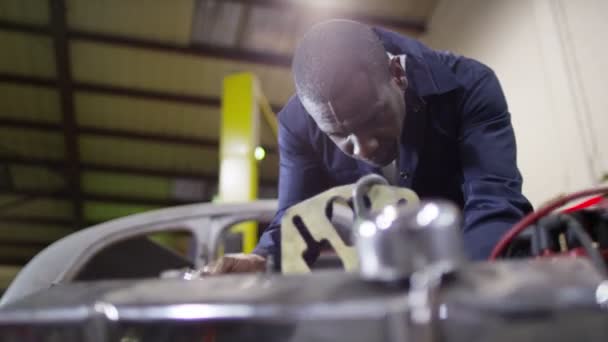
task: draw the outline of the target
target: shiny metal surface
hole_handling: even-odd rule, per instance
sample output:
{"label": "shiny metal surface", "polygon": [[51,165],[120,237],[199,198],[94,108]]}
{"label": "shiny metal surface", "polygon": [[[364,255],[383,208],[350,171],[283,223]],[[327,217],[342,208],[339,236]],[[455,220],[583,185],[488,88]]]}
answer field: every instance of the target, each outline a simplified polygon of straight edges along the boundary
{"label": "shiny metal surface", "polygon": [[608,339],[608,311],[600,304],[595,295],[598,289],[605,281],[588,260],[563,258],[559,260],[536,260],[512,262],[478,264],[475,272],[462,272],[451,281],[457,282],[459,286],[444,286],[441,292],[439,309],[441,313],[439,323],[443,336],[458,336],[460,341],[601,341]]}
{"label": "shiny metal surface", "polygon": [[372,186],[386,184],[386,179],[376,175],[367,175],[358,181],[353,192],[353,200],[356,218],[353,233],[359,261],[359,271],[363,279],[391,282],[408,279],[413,274],[437,263],[448,264],[453,268],[461,267],[466,261],[461,233],[461,216],[458,209],[450,203],[443,201],[426,202],[406,206],[388,205],[376,212],[369,209],[365,202],[365,198]]}
{"label": "shiny metal surface", "polygon": [[221,204],[209,203],[188,205],[152,211],[106,222],[74,233],[52,244],[33,258],[17,276],[0,300],[0,307],[38,291],[48,289],[53,285],[71,281],[83,266],[95,255],[105,248],[119,241],[156,232],[183,231],[190,231],[197,241],[194,254],[198,256],[194,261],[197,269],[202,267],[217,255],[217,245],[231,225],[248,220],[270,221],[276,212],[276,200],[266,200],[241,204]]}
{"label": "shiny metal surface", "polygon": [[11,292],[0,308],[0,336],[3,341],[317,341],[457,342],[482,341],[552,342],[557,341],[608,341],[608,281],[588,260],[566,258],[473,263],[466,260],[462,248],[459,211],[445,202],[424,202],[402,207],[390,203],[371,209],[363,208],[365,191],[388,190],[384,187],[374,187],[381,179],[370,177],[357,188],[357,212],[354,235],[362,267],[360,273],[339,270],[287,275],[268,273],[206,277],[198,270],[174,270],[157,279],[75,282],[77,270],[98,252],[110,244],[138,234],[188,228],[198,239],[197,265],[203,265],[216,254],[217,243],[229,225],[251,219],[270,219],[274,213],[274,201],[251,205],[189,206],[123,219],[77,233],[51,246],[30,263],[11,288]]}
{"label": "shiny metal surface", "polygon": [[414,248],[406,227],[396,225],[399,215],[406,215],[406,212],[415,213],[414,209],[409,208],[400,213],[397,205],[389,205],[376,212],[372,211],[366,203],[366,198],[373,185],[386,185],[387,181],[383,178],[372,174],[361,178],[356,184],[353,190],[353,200],[355,215],[355,221],[353,233],[359,264],[359,273],[363,279],[392,282],[406,279],[413,273],[412,254]]}
{"label": "shiny metal surface", "polygon": [[462,219],[458,208],[454,205],[445,201],[426,201],[421,203],[413,215],[411,211],[403,215],[399,215],[394,225],[407,227],[414,242],[413,262],[415,270],[419,271],[436,264],[444,264],[444,267],[450,267],[456,269],[462,266],[468,261],[465,255],[461,229],[462,223]]}
{"label": "shiny metal surface", "polygon": [[[287,276],[259,274],[218,276],[187,281],[176,279],[129,281],[109,281],[90,283],[76,283],[56,286],[42,293],[34,295],[23,301],[8,305],[0,311],[0,322],[19,321],[28,322],[31,318],[25,312],[35,308],[43,320],[59,318],[65,308],[86,306],[93,309],[99,302],[116,309],[119,318],[142,322],[166,319],[191,319],[264,318],[278,320],[308,319],[383,315],[387,306],[400,301],[404,303],[403,289],[357,281],[357,275],[336,271],[328,271],[302,275]],[[325,310],[331,305],[335,310]],[[316,318],[309,314],[321,315]]]}
{"label": "shiny metal surface", "polygon": [[[565,337],[582,336],[585,341],[605,341],[608,336],[608,312],[598,301],[596,294],[606,283],[586,260],[565,259],[557,262],[549,260],[467,264],[458,272],[442,279],[440,286],[434,287],[433,300],[429,305],[420,306],[416,298],[417,293],[408,288],[361,280],[357,274],[329,271],[300,275],[233,275],[186,281],[177,279],[75,283],[58,286],[0,308],[0,335],[14,327],[37,327],[49,329],[54,325],[71,323],[75,329],[85,327],[87,322],[95,321],[104,331],[114,333],[113,327],[128,326],[153,332],[161,326],[185,333],[188,327],[214,325],[218,339],[243,332],[242,341],[252,341],[263,337],[273,341],[305,341],[313,336],[315,341],[364,341],[363,337],[376,341],[568,341]],[[431,309],[428,315],[416,311],[422,307]]]}

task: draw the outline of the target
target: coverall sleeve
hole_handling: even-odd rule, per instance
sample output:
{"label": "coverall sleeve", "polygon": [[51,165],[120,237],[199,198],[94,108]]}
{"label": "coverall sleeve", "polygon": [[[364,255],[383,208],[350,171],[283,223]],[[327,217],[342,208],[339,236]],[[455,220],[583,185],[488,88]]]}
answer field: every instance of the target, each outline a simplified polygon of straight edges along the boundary
{"label": "coverall sleeve", "polygon": [[[283,214],[289,207],[321,192],[326,189],[327,179],[325,170],[314,150],[307,133],[307,123],[303,116],[309,115],[291,102],[279,114],[279,127],[278,140],[280,161],[279,166],[278,210],[272,222],[265,230],[253,253],[265,256],[273,254],[276,265],[280,268],[280,225]],[[314,259],[315,255],[311,255],[307,259]],[[312,254],[318,254],[318,251],[314,250]]]}
{"label": "coverall sleeve", "polygon": [[516,157],[516,142],[506,101],[496,75],[490,69],[484,69],[477,81],[467,90],[462,103],[463,114],[459,138],[460,150],[464,181],[462,187],[465,202],[464,209],[464,241],[466,249],[474,260],[480,260],[488,257],[491,251],[502,235],[533,208],[522,193],[522,178],[517,166]]}

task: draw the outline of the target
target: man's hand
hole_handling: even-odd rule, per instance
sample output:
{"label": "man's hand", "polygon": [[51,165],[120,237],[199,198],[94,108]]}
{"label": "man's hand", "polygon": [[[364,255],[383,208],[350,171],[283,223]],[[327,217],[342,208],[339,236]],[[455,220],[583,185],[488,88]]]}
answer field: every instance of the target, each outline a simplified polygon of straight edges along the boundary
{"label": "man's hand", "polygon": [[238,273],[261,272],[265,271],[266,265],[266,258],[255,254],[248,254],[241,253],[237,254],[227,254],[209,266],[209,273],[213,275],[217,274],[234,273]]}

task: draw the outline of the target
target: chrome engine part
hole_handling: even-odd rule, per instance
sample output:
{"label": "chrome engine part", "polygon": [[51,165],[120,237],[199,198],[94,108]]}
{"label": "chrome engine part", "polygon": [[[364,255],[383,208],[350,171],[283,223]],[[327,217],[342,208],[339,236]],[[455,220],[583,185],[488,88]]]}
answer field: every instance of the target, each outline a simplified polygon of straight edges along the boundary
{"label": "chrome engine part", "polygon": [[415,289],[404,285],[363,281],[358,274],[338,271],[324,271],[288,276],[272,274],[232,275],[192,280],[173,279],[128,281],[107,281],[58,285],[2,307],[0,311],[0,335],[4,341],[32,341],[201,341],[206,336],[215,336],[216,341],[511,341],[606,341],[608,337],[608,313],[605,306],[608,298],[608,285],[585,259],[567,259],[558,263],[547,260],[468,264],[457,272],[447,275],[438,283],[425,283],[423,278]]}
{"label": "chrome engine part", "polygon": [[[450,203],[425,201],[405,206],[388,205],[376,210],[364,203],[361,191],[382,181],[368,177],[355,186],[353,238],[360,265],[357,271],[330,270],[299,274],[268,273],[215,276],[206,276],[198,270],[214,255],[219,237],[232,224],[252,219],[270,219],[276,203],[268,202],[245,205],[191,206],[134,216],[88,229],[59,241],[37,256],[23,271],[3,298],[0,307],[0,335],[3,341],[383,341],[391,342],[490,341],[608,341],[608,282],[597,268],[585,258],[501,260],[494,262],[469,262],[464,256],[460,234],[460,214]],[[163,272],[163,277],[154,279],[77,281],[80,269],[99,251],[109,244],[144,232],[159,231],[178,226],[191,228],[197,238],[195,269]]]}
{"label": "chrome engine part", "polygon": [[461,217],[458,209],[451,204],[443,201],[434,202],[410,203],[404,206],[396,204],[388,205],[375,212],[365,205],[364,196],[373,185],[386,185],[385,180],[375,174],[363,178],[357,183],[353,195],[354,210],[356,218],[353,230],[354,239],[359,260],[359,272],[363,279],[382,281],[396,281],[408,279],[418,272],[430,267],[456,268],[466,262],[460,231]]}

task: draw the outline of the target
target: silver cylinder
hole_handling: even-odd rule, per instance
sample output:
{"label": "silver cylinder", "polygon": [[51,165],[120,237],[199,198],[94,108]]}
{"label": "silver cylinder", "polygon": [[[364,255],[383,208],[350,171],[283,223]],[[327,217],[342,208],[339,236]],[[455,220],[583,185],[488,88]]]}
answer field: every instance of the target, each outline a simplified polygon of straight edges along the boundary
{"label": "silver cylinder", "polygon": [[395,281],[407,278],[414,271],[413,258],[412,253],[415,249],[406,229],[402,229],[395,224],[398,215],[404,215],[394,206],[387,206],[378,214],[355,223],[355,243],[358,254],[360,275],[365,279],[369,280],[388,281]]}
{"label": "silver cylinder", "polygon": [[465,263],[467,259],[464,252],[464,247],[462,235],[462,218],[459,209],[454,205],[446,201],[428,201],[422,203],[414,216],[404,217],[396,222],[396,225],[407,227],[413,241],[414,251],[410,254],[414,257],[413,263],[415,270],[421,270],[428,266],[440,263],[457,268]]}
{"label": "silver cylinder", "polygon": [[451,269],[457,268],[466,262],[462,239],[461,216],[457,207],[445,201],[424,202],[417,206],[400,207],[396,206],[387,206],[381,211],[358,219],[354,228],[355,243],[359,259],[361,277],[368,280],[389,281],[397,281],[409,278],[414,272],[422,270],[432,265],[441,264]]}

